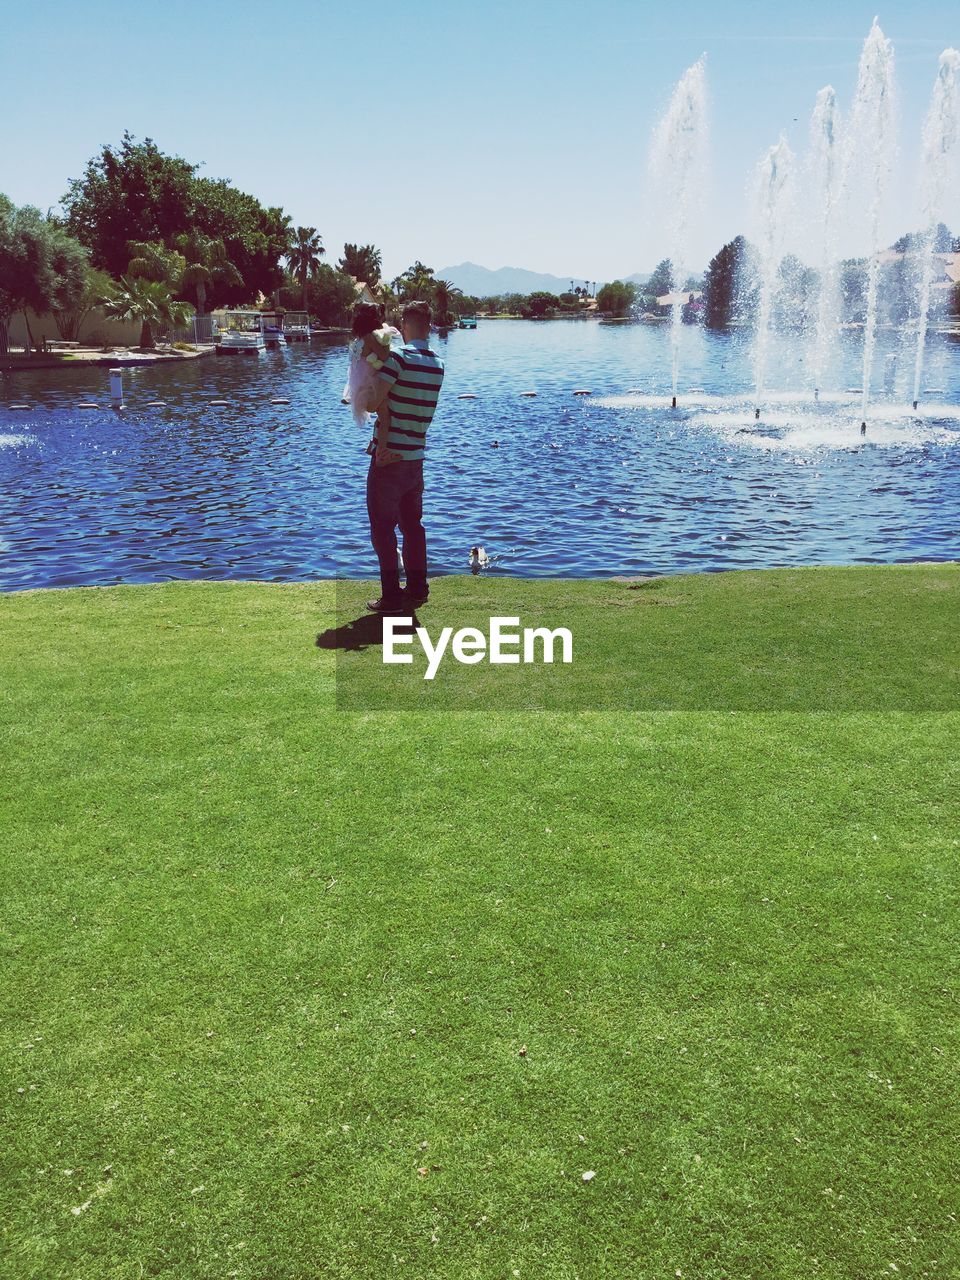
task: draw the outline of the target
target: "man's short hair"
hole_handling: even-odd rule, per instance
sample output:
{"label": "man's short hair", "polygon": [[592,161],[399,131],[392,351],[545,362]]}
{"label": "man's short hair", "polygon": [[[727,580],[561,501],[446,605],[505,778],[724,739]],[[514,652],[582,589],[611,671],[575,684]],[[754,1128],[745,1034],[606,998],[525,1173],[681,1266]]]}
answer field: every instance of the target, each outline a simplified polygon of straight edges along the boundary
{"label": "man's short hair", "polygon": [[430,306],[428,302],[424,300],[416,300],[405,303],[402,309],[402,316],[403,320],[416,320],[430,325],[432,318],[432,314]]}

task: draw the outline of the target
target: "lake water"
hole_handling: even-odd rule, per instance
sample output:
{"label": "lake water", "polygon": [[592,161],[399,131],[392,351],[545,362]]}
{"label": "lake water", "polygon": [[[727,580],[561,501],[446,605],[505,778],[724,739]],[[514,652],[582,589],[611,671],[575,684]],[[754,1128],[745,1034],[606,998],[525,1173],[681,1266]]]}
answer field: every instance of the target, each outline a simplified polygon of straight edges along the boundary
{"label": "lake water", "polygon": [[[748,336],[684,329],[681,390],[691,390],[675,412],[669,408],[669,335],[665,326],[480,321],[478,329],[434,339],[447,365],[447,380],[428,446],[426,514],[432,573],[464,572],[472,543],[484,544],[497,574],[571,576],[958,558],[960,491],[960,343],[933,335],[924,386],[936,389],[913,415],[905,401],[913,353],[893,335],[881,336],[876,384],[893,374],[890,394],[871,411],[867,436],[861,438],[859,402],[844,390],[859,384],[859,332],[838,337],[829,385],[839,398],[812,404],[801,340],[780,340],[770,383],[783,389],[754,421]],[[195,578],[292,580],[373,574],[364,507],[365,439],[339,401],[347,364],[343,343],[318,341],[251,358],[210,359],[124,371],[126,413],[110,410],[106,369],[17,373],[0,380],[0,589]],[[101,402],[97,411],[76,408],[88,398]],[[210,407],[213,398],[229,399],[229,408]],[[29,403],[31,412],[10,411],[15,402]]]}

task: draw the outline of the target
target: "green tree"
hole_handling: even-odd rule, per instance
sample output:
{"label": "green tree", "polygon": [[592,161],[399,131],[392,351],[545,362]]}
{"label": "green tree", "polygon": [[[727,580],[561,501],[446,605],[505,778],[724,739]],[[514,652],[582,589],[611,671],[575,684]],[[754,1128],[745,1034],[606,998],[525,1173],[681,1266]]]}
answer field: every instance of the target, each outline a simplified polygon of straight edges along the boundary
{"label": "green tree", "polygon": [[[213,267],[202,257],[190,260],[212,274],[205,282],[205,306],[236,305],[252,300],[259,293],[269,294],[282,280],[280,261],[290,247],[289,220],[280,208],[262,206],[253,196],[235,189],[228,180],[197,177],[197,167],[180,157],[165,156],[149,138],[140,143],[127,132],[119,146],[107,145],[88,163],[81,177],[72,180],[63,201],[68,230],[90,249],[93,265],[115,277],[127,273],[130,242],[157,244],[173,250],[179,238],[193,234],[224,244],[224,265]],[[198,281],[184,285],[194,293]]]}
{"label": "green tree", "polygon": [[399,327],[401,319],[399,299],[390,284],[381,281],[377,293],[379,299],[384,306],[387,321]]}
{"label": "green tree", "polygon": [[325,263],[321,263],[308,283],[308,310],[321,324],[329,326],[341,326],[345,324],[356,299],[356,286],[349,275]]}
{"label": "green tree", "polygon": [[[895,251],[901,253],[910,253],[915,252],[923,248],[926,242],[928,231],[907,233],[898,238],[890,247]],[[953,238],[951,232],[943,222],[939,222],[933,230],[933,253],[947,253],[955,251]]]}
{"label": "green tree", "polygon": [[348,242],[344,247],[343,255],[336,265],[339,270],[373,287],[379,283],[382,266],[381,253],[374,245],[359,246]]}
{"label": "green tree", "polygon": [[[921,232],[904,234],[890,247],[901,256],[897,259],[884,263],[881,269],[879,302],[883,322],[899,325],[918,320],[920,283],[923,267],[923,255],[928,249],[935,254],[944,254],[956,251],[953,237],[948,227],[942,222]],[[938,289],[931,294],[930,307],[932,315],[951,302]]]}
{"label": "green tree", "polygon": [[115,290],[100,300],[104,314],[110,318],[136,321],[141,324],[140,348],[151,349],[155,346],[155,330],[164,325],[179,327],[187,324],[193,309],[186,303],[174,300],[170,287],[165,282],[124,275]]}
{"label": "green tree", "polygon": [[177,251],[168,249],[164,244],[156,242],[145,242],[133,240],[128,243],[128,251],[130,255],[125,274],[128,276],[165,283],[175,292],[179,290],[182,277],[186,264],[184,256]]}
{"label": "green tree", "polygon": [[842,315],[845,321],[851,323],[863,323],[866,317],[866,300],[868,269],[867,259],[846,259],[840,265],[840,288]]}
{"label": "green tree", "polygon": [[53,314],[59,335],[63,340],[77,340],[80,336],[83,327],[91,312],[107,297],[112,295],[115,289],[115,282],[107,274],[87,265],[84,284],[79,296],[68,305],[53,308]]}
{"label": "green tree", "polygon": [[433,304],[436,323],[442,326],[448,325],[454,321],[459,313],[458,301],[462,298],[462,291],[455,286],[449,281],[440,279],[435,282]]}
{"label": "green tree", "polygon": [[401,301],[420,300],[432,301],[435,286],[434,269],[427,267],[418,260],[392,282],[392,288]]}
{"label": "green tree", "polygon": [[166,156],[149,137],[140,144],[126,131],[119,146],[103,145],[99,154],[89,161],[81,178],[73,179],[63,200],[68,230],[90,249],[92,264],[117,278],[126,271],[129,257],[129,241],[171,244],[174,236],[189,229],[194,198],[193,185],[196,167],[180,157]]}
{"label": "green tree", "polygon": [[922,265],[920,250],[923,244],[923,237],[917,237],[916,247],[903,253],[900,257],[881,266],[879,285],[879,308],[883,322],[898,325],[917,319],[919,308],[919,290]]}
{"label": "green tree", "polygon": [[174,244],[184,262],[178,288],[180,293],[193,292],[196,297],[196,311],[199,316],[205,315],[208,290],[216,287],[235,288],[244,284],[240,271],[230,261],[222,238],[206,236],[196,230],[176,236]]}
{"label": "green tree", "polygon": [[27,325],[28,345],[34,345],[27,312],[31,310],[38,315],[71,309],[82,296],[88,264],[88,252],[54,219],[46,218],[33,206],[16,207],[4,196],[0,195],[0,354],[8,351],[8,322],[17,311],[22,311]]}
{"label": "green tree", "polygon": [[560,306],[560,300],[556,295],[546,291],[535,291],[526,297],[520,312],[528,318],[542,319],[551,311]]}
{"label": "green tree", "polygon": [[194,179],[192,186],[193,208],[191,223],[180,230],[185,233],[193,231],[223,242],[227,261],[235,268],[236,273],[216,273],[207,290],[207,304],[212,307],[239,305],[252,300],[259,294],[270,295],[283,281],[281,261],[291,249],[289,219],[279,207],[264,207],[254,197],[234,188],[227,180]]}
{"label": "green tree", "polygon": [[637,286],[631,282],[616,280],[603,285],[597,295],[598,308],[601,312],[608,313],[616,317],[623,317],[628,314],[636,301],[638,294]]}
{"label": "green tree", "polygon": [[804,265],[802,261],[793,254],[788,254],[782,260],[778,269],[778,283],[774,312],[774,323],[781,328],[803,328],[814,319],[820,284],[819,274],[815,270]]}
{"label": "green tree", "polygon": [[289,269],[298,279],[301,290],[301,309],[306,310],[308,305],[307,292],[307,281],[315,275],[320,263],[320,257],[326,253],[316,228],[299,226],[294,231],[292,242],[286,256]]}
{"label": "green tree", "polygon": [[707,268],[704,281],[704,323],[710,328],[722,328],[745,316],[749,308],[749,298],[754,293],[751,285],[753,276],[750,247],[743,236],[739,235],[732,241],[725,244],[711,260]]}
{"label": "green tree", "polygon": [[673,267],[671,259],[667,258],[660,261],[648,280],[644,290],[645,294],[655,299],[673,291],[674,284],[673,277]]}
{"label": "green tree", "polygon": [[899,237],[891,246],[892,250],[899,253],[914,252],[922,245],[923,237],[921,233],[908,232]]}

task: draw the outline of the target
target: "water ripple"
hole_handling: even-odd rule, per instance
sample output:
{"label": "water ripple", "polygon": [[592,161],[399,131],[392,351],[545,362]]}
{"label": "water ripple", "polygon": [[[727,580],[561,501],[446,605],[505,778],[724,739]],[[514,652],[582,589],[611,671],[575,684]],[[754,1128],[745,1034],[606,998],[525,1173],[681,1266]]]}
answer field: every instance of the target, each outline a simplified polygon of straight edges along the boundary
{"label": "water ripple", "polygon": [[[498,574],[578,576],[802,564],[956,558],[960,477],[960,377],[955,346],[931,339],[929,382],[945,391],[916,415],[901,393],[871,410],[868,435],[860,437],[858,401],[841,392],[813,399],[802,387],[786,385],[754,420],[743,338],[684,330],[684,384],[703,388],[669,409],[670,344],[663,328],[570,322],[536,324],[502,321],[452,335],[440,345],[449,370],[442,405],[431,434],[425,509],[434,572],[464,572],[471,544],[482,541]],[[364,439],[338,401],[347,359],[342,344],[318,343],[250,360],[212,360],[125,371],[127,412],[108,408],[105,369],[16,375],[0,388],[0,588],[236,577],[291,580],[372,573],[364,503]],[[836,386],[856,384],[857,345],[851,337],[840,350]],[[12,402],[29,403],[30,412],[8,412]],[[797,367],[789,351],[781,370]],[[78,410],[90,398],[101,408]],[[279,394],[291,404],[269,404]]]}

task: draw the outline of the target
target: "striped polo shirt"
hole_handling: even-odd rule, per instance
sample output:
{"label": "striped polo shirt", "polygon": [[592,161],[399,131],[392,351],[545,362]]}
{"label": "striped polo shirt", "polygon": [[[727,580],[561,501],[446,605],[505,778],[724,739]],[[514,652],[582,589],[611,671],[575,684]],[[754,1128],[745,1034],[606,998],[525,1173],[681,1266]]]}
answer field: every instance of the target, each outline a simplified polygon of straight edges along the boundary
{"label": "striped polo shirt", "polygon": [[424,457],[426,432],[433,418],[444,375],[444,364],[425,340],[413,340],[401,347],[393,349],[378,372],[378,379],[392,385],[385,403],[390,412],[390,427],[387,439],[388,448],[395,450],[408,460],[418,460]]}

